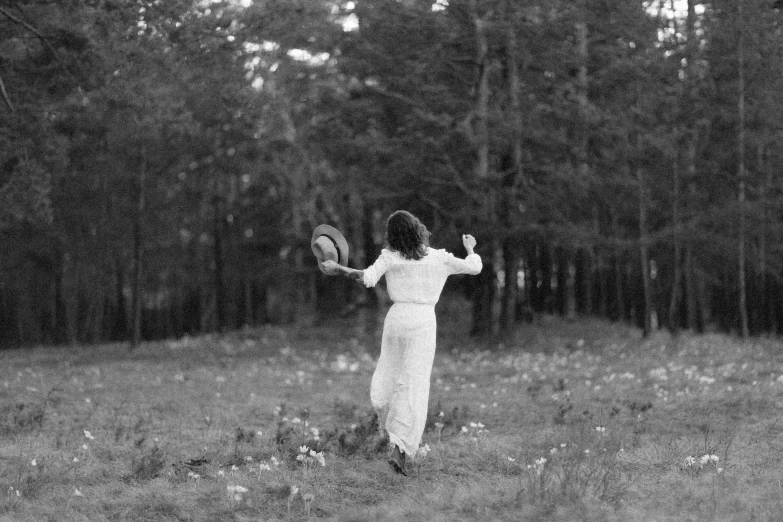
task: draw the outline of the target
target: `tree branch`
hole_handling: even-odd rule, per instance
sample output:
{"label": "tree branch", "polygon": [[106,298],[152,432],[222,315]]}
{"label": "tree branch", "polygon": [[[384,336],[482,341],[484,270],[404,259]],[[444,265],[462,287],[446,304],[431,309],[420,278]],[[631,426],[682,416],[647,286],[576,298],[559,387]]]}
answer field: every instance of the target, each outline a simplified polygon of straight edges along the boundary
{"label": "tree branch", "polygon": [[381,87],[372,85],[366,85],[363,87],[367,90],[382,96],[396,100],[412,107],[413,113],[423,120],[447,128],[453,125],[453,118],[447,114],[437,114],[433,113],[426,108],[424,104],[414,99],[399,93],[389,91]]}
{"label": "tree branch", "polygon": [[57,51],[54,47],[44,35],[34,27],[28,23],[9,12],[0,6],[0,13],[12,21],[22,26],[35,35],[52,54],[65,73],[69,75],[77,84],[79,84],[78,80],[67,68],[61,59]]}
{"label": "tree branch", "polygon": [[452,181],[453,185],[460,189],[464,194],[475,202],[480,203],[482,202],[482,198],[476,194],[475,190],[472,190],[468,187],[465,184],[461,177],[460,173],[452,161],[449,155],[445,153],[441,156],[446,166],[452,175]]}
{"label": "tree branch", "polygon": [[1,76],[0,77],[0,92],[11,113],[15,112],[14,111],[14,108],[8,95],[5,85]]}

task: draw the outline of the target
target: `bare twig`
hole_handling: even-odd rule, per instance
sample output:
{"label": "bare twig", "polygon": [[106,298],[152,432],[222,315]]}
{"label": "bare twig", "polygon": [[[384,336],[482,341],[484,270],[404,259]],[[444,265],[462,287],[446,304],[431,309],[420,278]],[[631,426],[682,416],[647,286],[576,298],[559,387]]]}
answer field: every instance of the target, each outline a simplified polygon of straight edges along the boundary
{"label": "bare twig", "polygon": [[0,77],[0,93],[2,94],[3,98],[9,109],[12,113],[14,112],[14,108],[9,97],[4,83],[2,77]]}
{"label": "bare twig", "polygon": [[453,185],[460,189],[463,193],[474,201],[478,203],[482,202],[482,198],[476,194],[476,192],[465,185],[460,173],[453,163],[449,155],[444,153],[442,156],[443,161],[452,175],[451,182],[452,180]]}
{"label": "bare twig", "polygon": [[451,220],[455,220],[459,217],[457,213],[444,208],[436,201],[423,194],[417,193],[416,198],[428,205],[439,213],[443,216]]}
{"label": "bare twig", "polygon": [[61,59],[57,51],[45,36],[33,26],[9,12],[0,6],[0,13],[8,18],[12,21],[22,26],[35,35],[50,52],[66,74],[67,74],[78,84],[78,80],[65,65]]}
{"label": "bare twig", "polygon": [[427,109],[425,105],[414,99],[399,93],[387,90],[381,87],[373,85],[366,85],[364,88],[379,95],[399,101],[412,107],[413,113],[423,120],[446,128],[454,125],[453,119],[450,115],[442,113],[436,114]]}

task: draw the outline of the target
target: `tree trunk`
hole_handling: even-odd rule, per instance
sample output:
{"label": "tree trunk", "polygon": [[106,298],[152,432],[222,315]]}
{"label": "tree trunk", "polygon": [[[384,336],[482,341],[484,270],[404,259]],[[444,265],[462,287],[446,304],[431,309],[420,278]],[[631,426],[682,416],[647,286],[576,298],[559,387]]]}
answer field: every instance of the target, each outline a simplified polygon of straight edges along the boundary
{"label": "tree trunk", "polygon": [[[589,51],[588,42],[587,7],[585,0],[578,0],[579,17],[575,25],[578,67],[577,80],[577,98],[579,106],[579,118],[576,156],[577,168],[577,174],[582,184],[589,185],[590,168],[588,158],[588,108],[589,82],[588,71]],[[576,281],[575,267],[569,267],[569,275],[573,275],[573,284],[569,284],[568,291],[569,306],[567,315],[570,319],[576,316],[576,287],[578,282],[581,292],[581,304],[580,309],[587,314],[592,314],[592,297],[593,263],[594,253],[592,247],[581,247],[581,253],[574,252],[574,256],[569,256],[569,263],[575,263],[578,256],[581,266],[579,282]],[[592,207],[593,223],[597,227],[598,210],[594,200]]]}
{"label": "tree trunk", "polygon": [[[516,32],[518,25],[518,18],[514,0],[506,0],[507,19],[508,23],[507,30],[507,49],[508,83],[512,125],[511,132],[512,166],[513,182],[512,187],[516,188],[519,183],[524,183],[523,174],[523,157],[522,138],[523,124],[520,99],[520,82],[518,41]],[[510,195],[515,196],[514,190]]]}
{"label": "tree trunk", "polygon": [[55,273],[54,304],[55,316],[54,320],[55,324],[55,342],[60,343],[73,343],[72,326],[70,320],[71,315],[69,313],[65,297],[66,291],[65,285],[66,283],[67,257],[63,252],[59,252],[55,262]]}
{"label": "tree trunk", "polygon": [[643,304],[642,308],[643,316],[643,330],[646,337],[651,331],[651,323],[652,301],[651,296],[650,273],[647,215],[647,196],[643,171],[641,168],[637,168],[637,178],[639,198],[639,241],[643,294]]}
{"label": "tree trunk", "polygon": [[[488,127],[490,86],[489,79],[491,64],[489,57],[489,47],[486,31],[487,22],[479,16],[475,0],[471,0],[470,7],[474,25],[477,52],[476,59],[477,84],[475,114],[475,137],[476,153],[475,174],[480,180],[489,181],[489,131]],[[472,335],[483,336],[491,334],[493,330],[493,315],[492,310],[495,297],[494,269],[493,262],[495,237],[486,237],[487,248],[483,257],[484,267],[481,273],[471,280],[473,287],[473,325],[471,331]],[[496,220],[495,212],[496,190],[493,186],[487,185],[487,201],[485,207],[485,217],[490,224]]]}
{"label": "tree trunk", "polygon": [[554,262],[552,248],[549,243],[542,239],[539,242],[539,259],[538,264],[541,276],[540,283],[540,299],[542,307],[542,311],[551,314],[555,313],[556,307],[556,298],[552,282],[554,274]]}
{"label": "tree trunk", "polygon": [[[615,249],[614,258],[614,268],[613,270],[615,278],[614,284],[615,296],[615,320],[622,321],[626,320],[623,278],[624,273],[622,256],[619,247]],[[619,212],[613,209],[611,216],[613,237],[620,238]]]}
{"label": "tree trunk", "polygon": [[749,330],[747,305],[746,268],[746,207],[745,202],[746,198],[745,143],[746,138],[745,123],[745,88],[744,55],[743,0],[738,0],[738,16],[739,32],[738,55],[738,179],[739,221],[738,244],[738,279],[739,287],[738,304],[740,315],[740,331],[742,338],[748,338]]}
{"label": "tree trunk", "polygon": [[114,274],[115,272],[115,303],[114,320],[112,325],[111,340],[118,341],[128,339],[128,312],[124,293],[125,281],[125,275],[119,259],[115,259]]}
{"label": "tree trunk", "polygon": [[142,145],[140,153],[140,165],[138,175],[138,183],[137,212],[135,217],[134,230],[134,261],[132,307],[131,349],[135,348],[139,343],[141,339],[142,299],[141,293],[142,289],[143,265],[143,224],[146,202],[145,198],[146,186],[146,148]]}
{"label": "tree trunk", "polygon": [[597,255],[598,265],[597,270],[598,276],[599,294],[598,299],[599,313],[602,318],[609,318],[609,284],[608,271],[609,271],[606,260],[606,253],[603,251]]}
{"label": "tree trunk", "polygon": [[506,37],[507,43],[506,56],[508,80],[508,91],[511,113],[511,170],[504,178],[503,187],[503,227],[509,231],[503,242],[504,282],[503,294],[501,301],[500,328],[505,331],[512,330],[516,322],[518,295],[517,274],[519,270],[519,259],[520,253],[518,233],[514,231],[517,199],[517,191],[523,172],[522,125],[521,117],[518,44],[516,32],[517,19],[513,1],[506,0],[505,4],[507,25]]}
{"label": "tree trunk", "polygon": [[473,296],[472,324],[471,335],[483,337],[493,334],[493,306],[495,298],[495,286],[494,258],[491,246],[482,251],[481,255],[483,262],[483,269],[478,275],[469,279],[470,283],[473,288]]}
{"label": "tree trunk", "polygon": [[755,327],[760,330],[768,331],[769,327],[767,312],[767,267],[766,263],[767,251],[768,211],[769,176],[765,169],[764,151],[766,139],[766,132],[764,132],[761,141],[757,146],[757,169],[766,174],[765,178],[765,182],[760,185],[759,192],[759,198],[762,210],[762,221],[758,234],[759,238],[758,255],[758,270],[757,309],[758,320]]}
{"label": "tree trunk", "polygon": [[243,295],[244,325],[249,326],[255,326],[254,315],[253,292],[252,281],[250,275],[250,270],[245,270],[242,277],[243,289]]}
{"label": "tree trunk", "polygon": [[[375,240],[376,236],[376,218],[378,211],[371,206],[368,201],[364,207],[362,238],[361,242],[365,264],[358,267],[363,268],[374,263],[379,253]],[[380,301],[378,294],[379,289],[375,288],[365,289],[365,297],[367,301],[367,306],[374,310],[370,316],[370,320],[367,325],[368,331],[375,331],[375,321],[377,318],[377,311]]]}
{"label": "tree trunk", "polygon": [[517,276],[519,269],[519,250],[517,241],[512,237],[505,239],[503,246],[504,278],[504,286],[501,304],[501,311],[499,320],[501,330],[506,331],[512,330],[515,324],[517,303],[518,288],[517,283]]}
{"label": "tree trunk", "polygon": [[682,238],[680,208],[680,164],[676,161],[673,171],[672,204],[672,219],[674,232],[673,237],[674,246],[673,259],[673,269],[672,282],[668,312],[668,326],[671,331],[677,331],[679,327],[679,308],[681,296],[682,274]]}
{"label": "tree trunk", "polygon": [[223,245],[223,213],[221,210],[221,193],[219,180],[215,179],[215,191],[212,198],[213,210],[213,258],[214,268],[213,275],[216,329],[222,332],[226,325],[225,318],[225,295]]}
{"label": "tree trunk", "polygon": [[486,32],[486,26],[487,22],[481,19],[476,11],[475,0],[471,4],[474,20],[477,49],[476,64],[478,75],[478,82],[476,106],[476,135],[477,149],[476,174],[479,179],[486,179],[489,175],[489,132],[488,128],[490,85],[489,87],[490,61],[487,54],[489,49]]}
{"label": "tree trunk", "polygon": [[763,209],[763,224],[761,232],[760,258],[761,290],[763,294],[762,305],[766,331],[777,334],[777,328],[775,316],[775,302],[771,287],[775,287],[779,284],[768,277],[768,269],[766,261],[768,248],[767,244],[770,227],[774,219],[772,204],[769,198],[774,186],[773,170],[769,154],[764,154],[767,146],[768,134],[766,133],[760,149],[760,156],[759,161],[760,167],[765,175],[765,181],[763,185],[762,199]]}

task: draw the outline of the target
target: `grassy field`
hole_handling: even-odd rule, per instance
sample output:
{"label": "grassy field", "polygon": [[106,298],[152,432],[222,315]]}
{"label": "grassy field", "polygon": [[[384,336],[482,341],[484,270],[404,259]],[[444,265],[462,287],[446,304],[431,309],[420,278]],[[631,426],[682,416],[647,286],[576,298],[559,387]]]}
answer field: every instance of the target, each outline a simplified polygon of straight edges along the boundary
{"label": "grassy field", "polygon": [[781,520],[783,516],[783,420],[783,342],[760,338],[744,343],[730,337],[656,334],[644,340],[636,329],[608,323],[540,318],[502,345],[476,346],[465,340],[464,325],[439,310],[440,337],[432,383],[430,419],[423,443],[427,444],[406,478],[392,473],[385,459],[385,447],[372,433],[369,384],[379,347],[378,332],[365,333],[348,322],[327,328],[260,328],[232,334],[147,344],[130,354],[123,345],[0,351],[0,521],[133,520],[442,520],[657,520]]}

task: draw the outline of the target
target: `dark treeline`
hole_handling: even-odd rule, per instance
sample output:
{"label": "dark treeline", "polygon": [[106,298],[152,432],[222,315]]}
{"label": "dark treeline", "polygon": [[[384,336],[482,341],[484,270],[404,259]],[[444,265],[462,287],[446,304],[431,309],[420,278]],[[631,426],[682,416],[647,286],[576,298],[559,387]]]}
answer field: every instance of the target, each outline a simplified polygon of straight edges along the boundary
{"label": "dark treeline", "polygon": [[535,313],[599,316],[652,328],[730,331],[743,335],[779,332],[783,318],[783,185],[783,12],[772,0],[657,1],[625,0],[163,0],[14,0],[0,7],[0,346],[139,340],[223,330],[266,323],[309,322],[334,314],[351,314],[376,305],[384,296],[318,273],[308,243],[313,226],[326,222],[343,229],[352,247],[352,266],[365,267],[380,251],[386,215],[402,207],[420,215],[433,233],[433,244],[461,254],[460,233],[475,234],[486,268],[479,277],[455,281],[454,289],[472,299],[474,335],[501,334]]}

